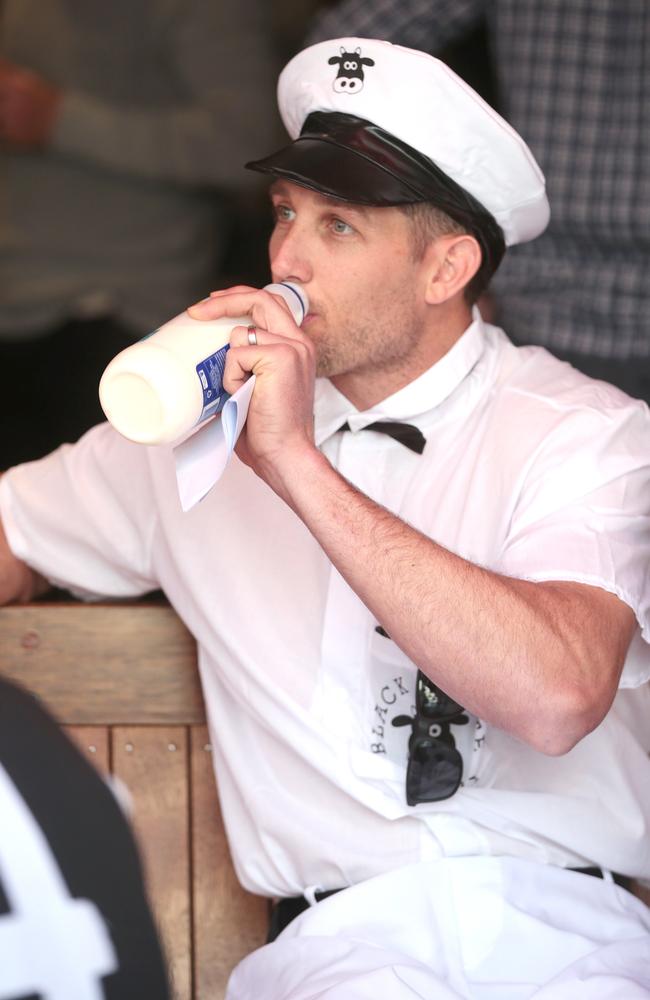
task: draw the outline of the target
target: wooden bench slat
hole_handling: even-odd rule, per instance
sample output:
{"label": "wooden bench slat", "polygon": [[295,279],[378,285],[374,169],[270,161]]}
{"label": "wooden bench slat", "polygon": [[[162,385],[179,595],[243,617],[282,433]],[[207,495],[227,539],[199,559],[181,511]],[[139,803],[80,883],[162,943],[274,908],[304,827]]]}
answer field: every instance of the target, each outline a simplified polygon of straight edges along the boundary
{"label": "wooden bench slat", "polygon": [[3,673],[38,694],[61,723],[83,725],[122,724],[197,724],[206,721],[196,666],[196,646],[194,640],[170,606],[144,603],[99,605],[38,603],[31,605],[0,608],[0,665]]}
{"label": "wooden bench slat", "polygon": [[135,805],[131,819],[142,853],[147,886],[166,955],[174,1000],[188,1000],[192,995],[190,887],[190,852],[188,814],[189,806],[188,783],[188,733],[185,727],[157,727],[115,727],[112,731],[113,773],[125,783]]}
{"label": "wooden bench slat", "polygon": [[223,1000],[228,977],[236,964],[251,951],[265,943],[268,923],[268,900],[245,892],[237,881],[224,831],[214,777],[207,727],[191,728],[191,794],[193,881],[195,1000]]}
{"label": "wooden bench slat", "polygon": [[110,731],[108,727],[96,726],[63,726],[64,731],[77,746],[88,760],[104,775],[108,774],[110,769],[109,743]]}

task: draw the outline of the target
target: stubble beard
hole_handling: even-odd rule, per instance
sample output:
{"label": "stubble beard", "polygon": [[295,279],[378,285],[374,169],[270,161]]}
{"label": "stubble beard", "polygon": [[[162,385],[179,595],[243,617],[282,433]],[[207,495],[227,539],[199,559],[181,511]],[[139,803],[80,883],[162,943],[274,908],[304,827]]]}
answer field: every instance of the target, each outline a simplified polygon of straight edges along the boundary
{"label": "stubble beard", "polygon": [[364,323],[355,323],[337,332],[334,337],[324,337],[315,341],[317,354],[316,376],[329,378],[352,373],[362,374],[367,373],[400,371],[406,368],[421,339],[421,330],[413,308],[405,315],[404,309],[400,309],[398,316],[394,310],[390,310],[390,315],[384,315],[381,319]]}

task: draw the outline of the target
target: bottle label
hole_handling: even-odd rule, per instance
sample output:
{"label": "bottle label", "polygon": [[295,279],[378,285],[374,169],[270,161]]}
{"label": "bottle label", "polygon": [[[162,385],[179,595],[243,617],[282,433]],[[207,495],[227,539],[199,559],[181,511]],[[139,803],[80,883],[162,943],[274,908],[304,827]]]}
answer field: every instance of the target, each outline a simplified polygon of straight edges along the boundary
{"label": "bottle label", "polygon": [[218,351],[200,362],[196,366],[197,375],[200,381],[203,394],[203,408],[197,424],[221,411],[230,396],[223,388],[223,378],[226,355],[230,345],[227,344]]}

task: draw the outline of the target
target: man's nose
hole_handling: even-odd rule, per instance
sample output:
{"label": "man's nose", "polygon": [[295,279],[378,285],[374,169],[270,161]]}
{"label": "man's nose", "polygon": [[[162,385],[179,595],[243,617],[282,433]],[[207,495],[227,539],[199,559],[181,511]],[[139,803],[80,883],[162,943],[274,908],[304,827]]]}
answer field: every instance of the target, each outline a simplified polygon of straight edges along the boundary
{"label": "man's nose", "polygon": [[290,231],[282,234],[275,233],[271,238],[269,250],[271,270],[275,280],[294,280],[300,283],[305,284],[311,279],[313,272],[308,251],[304,240],[293,226]]}

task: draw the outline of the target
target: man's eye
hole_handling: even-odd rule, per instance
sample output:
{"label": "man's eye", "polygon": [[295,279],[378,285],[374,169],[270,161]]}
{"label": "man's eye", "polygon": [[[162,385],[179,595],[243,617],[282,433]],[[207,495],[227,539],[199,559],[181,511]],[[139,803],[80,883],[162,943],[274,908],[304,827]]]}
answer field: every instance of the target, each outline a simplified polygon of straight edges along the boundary
{"label": "man's eye", "polygon": [[295,212],[287,206],[282,204],[276,204],[273,209],[276,221],[281,222],[287,222],[292,221],[295,216]]}
{"label": "man's eye", "polygon": [[345,235],[354,231],[351,226],[342,220],[337,218],[333,218],[331,223],[333,231],[337,234]]}

